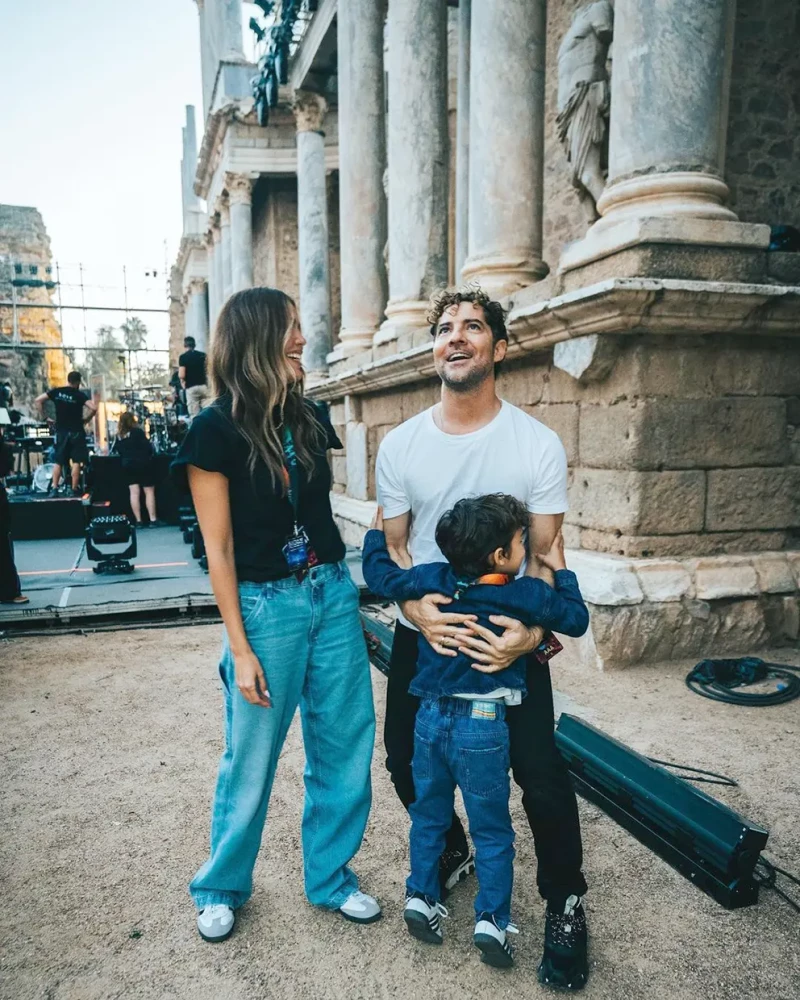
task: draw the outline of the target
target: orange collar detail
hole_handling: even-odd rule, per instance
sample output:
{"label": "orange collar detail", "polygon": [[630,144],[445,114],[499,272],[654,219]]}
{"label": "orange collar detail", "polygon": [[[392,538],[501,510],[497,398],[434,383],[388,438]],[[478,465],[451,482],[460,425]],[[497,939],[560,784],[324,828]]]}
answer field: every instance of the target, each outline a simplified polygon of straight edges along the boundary
{"label": "orange collar detail", "polygon": [[478,578],[475,582],[476,584],[499,585],[505,585],[509,583],[510,578],[507,574],[497,573],[489,573]]}

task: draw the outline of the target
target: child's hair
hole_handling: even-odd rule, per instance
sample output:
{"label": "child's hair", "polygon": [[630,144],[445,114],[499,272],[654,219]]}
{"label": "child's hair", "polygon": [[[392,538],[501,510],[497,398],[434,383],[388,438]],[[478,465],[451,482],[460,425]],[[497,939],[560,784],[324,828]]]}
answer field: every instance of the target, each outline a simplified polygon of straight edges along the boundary
{"label": "child's hair", "polygon": [[477,578],[491,570],[489,557],[499,547],[507,551],[517,530],[528,526],[529,516],[526,506],[513,496],[498,493],[460,500],[438,520],[435,536],[436,542],[458,577]]}

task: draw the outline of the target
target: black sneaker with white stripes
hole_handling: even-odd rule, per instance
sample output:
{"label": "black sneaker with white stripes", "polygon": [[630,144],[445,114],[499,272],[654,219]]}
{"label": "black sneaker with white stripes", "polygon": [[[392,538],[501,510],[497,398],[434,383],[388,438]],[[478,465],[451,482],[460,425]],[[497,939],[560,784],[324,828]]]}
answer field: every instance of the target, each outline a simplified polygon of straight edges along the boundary
{"label": "black sneaker with white stripes", "polygon": [[482,913],[476,923],[473,940],[475,945],[481,952],[481,962],[496,968],[508,968],[512,966],[514,961],[512,948],[508,940],[508,935],[518,933],[517,927],[510,923],[503,929],[498,926],[493,915]]}
{"label": "black sneaker with white stripes", "polygon": [[410,934],[420,941],[430,944],[441,945],[443,940],[443,934],[441,926],[441,918],[448,916],[448,911],[442,904],[418,892],[411,892],[406,897],[404,912],[404,918]]}
{"label": "black sneaker with white stripes", "polygon": [[460,849],[446,849],[439,857],[439,874],[441,890],[441,898],[445,899],[453,888],[475,870],[475,861],[474,856],[466,845]]}
{"label": "black sneaker with white stripes", "polygon": [[538,977],[541,984],[574,991],[582,989],[588,977],[587,944],[588,938],[585,913],[580,898],[576,895],[571,895],[566,900],[563,907],[547,904],[544,952],[538,971]]}

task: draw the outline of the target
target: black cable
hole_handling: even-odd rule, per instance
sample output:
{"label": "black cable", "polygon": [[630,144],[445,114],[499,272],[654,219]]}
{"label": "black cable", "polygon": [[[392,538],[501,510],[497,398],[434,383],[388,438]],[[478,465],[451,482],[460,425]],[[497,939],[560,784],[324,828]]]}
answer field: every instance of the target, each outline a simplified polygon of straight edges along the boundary
{"label": "black cable", "polygon": [[778,874],[784,877],[794,884],[800,886],[800,879],[774,863],[761,856],[757,862],[753,874],[754,880],[763,888],[773,891],[787,902],[796,912],[800,913],[800,904],[777,886],[776,882]]}
{"label": "black cable", "polygon": [[692,772],[692,774],[708,776],[706,777],[692,777],[692,775],[677,775],[684,780],[721,785],[733,787],[738,787],[738,782],[731,778],[717,773],[702,769],[649,757],[648,760],[661,766],[678,770]]}
{"label": "black cable", "polygon": [[[786,664],[768,663],[754,656],[737,659],[702,660],[686,677],[686,685],[693,692],[711,700],[748,707],[764,707],[787,703],[800,696],[800,667]],[[759,693],[751,693],[740,689],[765,680],[775,680],[781,684],[776,690]]]}

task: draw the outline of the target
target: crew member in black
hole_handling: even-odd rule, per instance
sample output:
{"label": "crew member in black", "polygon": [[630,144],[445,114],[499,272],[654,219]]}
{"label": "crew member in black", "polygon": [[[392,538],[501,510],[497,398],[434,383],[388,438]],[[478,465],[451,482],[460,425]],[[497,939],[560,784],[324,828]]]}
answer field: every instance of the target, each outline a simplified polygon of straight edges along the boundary
{"label": "crew member in black", "polygon": [[142,528],[141,491],[144,491],[150,527],[159,527],[164,525],[157,519],[155,494],[156,476],[156,468],[152,446],[144,431],[137,423],[135,416],[129,412],[125,412],[120,417],[117,437],[112,452],[121,456],[123,475],[129,486],[131,507],[137,526]]}
{"label": "crew member in black", "polygon": [[81,468],[89,459],[84,426],[92,420],[96,412],[97,408],[88,395],[80,390],[82,376],[78,371],[71,371],[68,376],[68,386],[52,389],[36,398],[35,402],[43,416],[43,404],[48,399],[54,401],[56,413],[56,433],[55,462],[51,488],[54,492],[59,487],[64,466],[71,461],[71,480],[73,494],[78,492]]}
{"label": "crew member in black", "polygon": [[189,417],[194,418],[205,405],[208,395],[206,368],[206,354],[195,349],[196,343],[194,337],[188,336],[184,340],[184,346],[188,349],[179,357],[179,375],[181,383],[185,391],[186,401]]}

